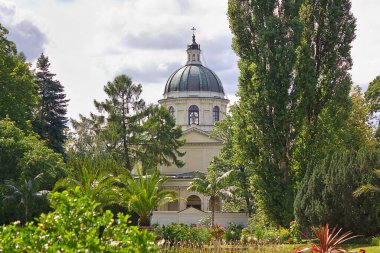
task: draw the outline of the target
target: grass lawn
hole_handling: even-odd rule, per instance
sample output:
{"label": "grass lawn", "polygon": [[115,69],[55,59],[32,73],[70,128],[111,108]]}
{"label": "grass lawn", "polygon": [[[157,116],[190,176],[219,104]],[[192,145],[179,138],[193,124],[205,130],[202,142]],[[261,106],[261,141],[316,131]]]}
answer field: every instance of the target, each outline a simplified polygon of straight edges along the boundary
{"label": "grass lawn", "polygon": [[352,245],[349,247],[349,251],[355,252],[359,252],[360,249],[362,249],[366,250],[366,253],[379,253],[380,251],[380,246],[376,246],[360,245]]}
{"label": "grass lawn", "polygon": [[[171,253],[195,253],[199,252],[208,253],[224,252],[259,253],[291,253],[298,245],[280,244],[282,245],[266,245],[258,248],[254,247],[250,247],[248,248],[241,245],[223,245],[218,249],[210,245],[203,247],[199,248],[195,248],[183,245],[178,247],[178,246],[171,247],[165,248],[161,248],[160,252]],[[346,252],[359,252],[360,248],[366,250],[366,253],[380,253],[380,246],[372,246],[361,244],[350,244],[343,247],[348,251]]]}

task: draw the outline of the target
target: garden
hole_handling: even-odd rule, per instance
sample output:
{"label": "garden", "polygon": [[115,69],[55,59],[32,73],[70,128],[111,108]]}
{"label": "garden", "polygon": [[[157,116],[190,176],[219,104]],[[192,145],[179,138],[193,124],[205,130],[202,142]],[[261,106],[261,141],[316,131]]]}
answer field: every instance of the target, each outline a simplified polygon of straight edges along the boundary
{"label": "garden", "polygon": [[200,226],[193,226],[172,223],[166,226],[154,226],[149,230],[131,225],[130,216],[119,213],[116,217],[110,210],[100,213],[97,208],[99,204],[82,195],[79,188],[51,194],[50,198],[52,211],[39,217],[33,222],[29,222],[23,226],[18,221],[2,227],[0,231],[0,252],[7,252],[148,252],[269,252],[273,253],[292,252],[347,252],[375,253],[380,251],[380,237],[366,238],[361,238],[349,232],[342,232],[339,228],[326,226],[318,228],[312,228],[313,235],[307,241],[299,230],[299,225],[293,221],[289,229],[283,228],[274,229],[259,225],[251,225],[245,228],[241,225],[231,224],[226,228],[216,225],[212,227]]}
{"label": "garden", "polygon": [[[181,252],[329,253],[343,252],[380,253],[380,76],[375,77],[365,88],[354,85],[350,72],[353,65],[351,48],[356,35],[356,19],[351,11],[351,0],[272,0],[251,1],[228,0],[227,14],[239,70],[237,102],[229,107],[228,113],[219,115],[219,107],[203,102],[221,100],[227,104],[228,99],[210,95],[206,98],[195,95],[177,98],[177,91],[161,100],[170,103],[174,98],[208,107],[201,110],[195,105],[186,108],[147,103],[142,97],[143,84],[134,83],[126,74],[118,75],[104,85],[104,100],[93,100],[96,111],[69,120],[67,113],[69,100],[61,83],[50,70],[49,58],[42,52],[33,65],[8,37],[9,31],[0,23],[0,252],[124,252],[128,253]],[[184,208],[197,207],[207,216],[196,224],[152,224],[153,212],[170,205],[185,204],[179,190],[200,195],[210,205],[186,203]],[[249,218],[247,226],[231,223],[224,228],[215,222],[215,212],[242,212]],[[193,152],[203,166],[185,166],[186,152]],[[189,129],[202,135],[202,140],[186,143],[185,136]],[[185,125],[178,125],[178,117],[182,114],[190,120]],[[201,121],[206,113],[214,116],[212,122]],[[170,185],[174,180],[186,178],[183,185]],[[167,173],[161,168],[175,168],[177,174]],[[200,51],[196,43],[193,26],[193,47]],[[203,141],[206,136],[216,142]]]}

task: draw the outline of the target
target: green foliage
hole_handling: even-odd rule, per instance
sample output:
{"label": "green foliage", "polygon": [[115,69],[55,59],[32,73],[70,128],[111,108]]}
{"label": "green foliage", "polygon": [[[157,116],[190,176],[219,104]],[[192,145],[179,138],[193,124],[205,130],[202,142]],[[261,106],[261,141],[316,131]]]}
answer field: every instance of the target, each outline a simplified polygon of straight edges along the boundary
{"label": "green foliage", "polygon": [[48,58],[43,53],[37,60],[36,82],[38,86],[39,106],[36,117],[33,122],[33,128],[41,137],[43,139],[47,141],[48,146],[56,152],[63,154],[65,150],[63,146],[66,140],[67,121],[66,115],[67,109],[67,103],[68,101],[64,92],[64,88],[58,80],[53,80],[54,74],[50,73],[49,68],[50,64]]}
{"label": "green foliage", "polygon": [[154,243],[155,236],[151,233],[146,231],[139,231],[137,227],[128,226],[128,217],[121,214],[118,215],[118,219],[115,221],[112,213],[108,211],[101,215],[96,211],[97,204],[85,197],[82,198],[79,187],[73,191],[65,191],[61,193],[53,193],[50,198],[51,206],[55,210],[47,214],[43,214],[37,219],[38,227],[32,223],[28,223],[25,227],[20,227],[15,223],[7,226],[3,226],[0,231],[0,251],[5,252],[13,252],[16,250],[19,252],[122,252],[154,252],[158,251]]}
{"label": "green foliage", "polygon": [[215,161],[207,169],[206,175],[200,172],[196,172],[192,181],[190,185],[187,190],[190,191],[194,191],[210,197],[212,213],[211,221],[211,225],[214,226],[215,214],[215,207],[217,199],[222,196],[228,197],[232,197],[233,193],[232,194],[233,189],[225,184],[225,180],[232,171],[229,171],[223,174],[217,169]]}
{"label": "green foliage", "polygon": [[33,178],[28,178],[16,183],[14,181],[10,180],[5,181],[4,187],[4,191],[5,195],[3,198],[3,203],[6,207],[10,207],[13,203],[13,208],[16,206],[23,208],[24,218],[24,223],[28,223],[27,222],[30,216],[29,210],[30,211],[34,210],[36,204],[36,200],[45,198],[49,191],[45,190],[41,190],[39,186],[40,181],[43,177],[43,173],[42,173]]}
{"label": "green foliage", "polygon": [[71,158],[68,162],[67,177],[59,180],[55,185],[54,189],[57,190],[72,188],[71,189],[79,188],[83,196],[85,196],[91,200],[99,203],[98,207],[100,211],[105,207],[119,202],[120,197],[119,194],[119,187],[116,186],[118,182],[116,178],[118,172],[126,169],[119,167],[110,161],[99,159],[95,160],[87,158]]}
{"label": "green foliage", "polygon": [[365,97],[370,107],[370,111],[373,115],[374,114],[380,111],[380,76],[377,76],[369,85],[365,93]]}
{"label": "green foliage", "polygon": [[210,235],[206,227],[194,227],[184,224],[171,223],[166,226],[159,226],[155,228],[155,231],[160,238],[162,238],[171,243],[174,244],[178,242],[192,242],[196,244],[201,244],[208,243],[210,239]]}
{"label": "green foliage", "polygon": [[120,200],[121,204],[127,206],[129,210],[133,211],[138,214],[139,218],[138,222],[139,226],[150,226],[150,221],[153,211],[162,205],[177,199],[176,195],[176,191],[168,190],[163,189],[163,185],[168,179],[168,178],[161,176],[157,170],[155,170],[150,174],[143,173],[141,169],[137,169],[137,175],[136,179],[133,175],[127,174],[120,175],[120,180],[125,186],[120,189],[121,196],[122,200]]}
{"label": "green foliage", "polygon": [[377,236],[371,238],[371,245],[376,246],[380,246],[380,237],[379,236],[375,237]]}
{"label": "green foliage", "polygon": [[40,184],[47,189],[51,189],[57,178],[61,177],[63,173],[64,164],[60,155],[55,153],[50,149],[46,147],[44,142],[40,141],[35,135],[25,133],[14,124],[16,123],[7,118],[0,121],[0,172],[2,176],[2,180],[17,180],[21,177],[26,178],[32,178],[43,172],[44,174],[44,181]]}
{"label": "green foliage", "polygon": [[372,234],[379,231],[380,225],[376,217],[376,207],[375,203],[379,202],[378,196],[364,196],[357,198],[353,196],[353,192],[360,186],[374,180],[372,170],[379,167],[380,160],[379,151],[363,151],[355,152],[355,151],[331,154],[326,158],[319,162],[311,162],[308,167],[307,172],[302,182],[294,204],[296,217],[302,226],[306,226],[324,224],[338,224],[344,228],[349,229],[358,234]]}
{"label": "green foliage", "polygon": [[226,240],[227,241],[236,241],[240,240],[242,232],[243,226],[240,224],[230,223],[226,230],[225,231],[224,237]]}
{"label": "green foliage", "polygon": [[132,142],[134,142],[138,133],[137,125],[141,119],[141,113],[145,108],[145,102],[140,97],[142,90],[142,84],[133,84],[131,78],[125,75],[120,75],[115,78],[113,82],[108,82],[106,86],[104,86],[104,90],[108,98],[102,102],[94,101],[95,105],[99,112],[106,112],[107,116],[96,117],[100,123],[109,123],[106,131],[113,130],[109,133],[113,135],[113,148],[116,148],[120,146],[121,157],[123,157],[125,167],[131,171],[133,166],[131,159],[132,156],[134,158],[133,149],[130,145],[137,144]]}
{"label": "green foliage", "polygon": [[[9,180],[19,187],[25,184],[42,173],[43,176],[39,179],[38,189],[49,190],[53,188],[55,182],[64,175],[64,171],[65,165],[61,156],[45,146],[45,143],[41,141],[33,134],[25,133],[15,125],[16,123],[7,118],[0,121],[0,174],[2,175],[0,183],[0,197],[2,199],[4,195],[8,195],[5,188],[4,181]],[[6,205],[1,205],[0,212],[0,223],[6,223],[10,221],[24,217],[24,214],[19,212],[17,206],[13,208],[6,207]],[[43,211],[44,205],[38,205],[43,209],[38,211]],[[32,209],[29,213],[34,213]]]}
{"label": "green foliage", "polygon": [[72,122],[75,132],[71,134],[69,147],[70,153],[81,155],[106,157],[104,158],[111,159],[131,171],[134,166],[140,162],[145,170],[149,171],[154,169],[160,164],[169,165],[173,163],[180,168],[184,163],[177,158],[185,155],[178,149],[185,143],[181,137],[182,133],[181,128],[175,125],[175,121],[167,109],[152,105],[146,108],[145,103],[140,97],[142,90],[141,84],[133,84],[131,79],[125,75],[120,75],[115,78],[113,82],[108,82],[104,89],[108,97],[105,101],[99,102],[95,101],[95,106],[102,115],[94,115],[93,113],[89,119],[80,115],[80,121],[72,120]]}
{"label": "green foliage", "polygon": [[378,143],[380,143],[380,113],[379,115],[380,109],[380,76],[377,76],[369,85],[366,92],[365,93],[365,98],[369,106],[369,110],[372,116],[373,121],[374,119],[374,124],[376,129],[375,134],[376,140],[377,138]]}
{"label": "green foliage", "polygon": [[350,55],[351,43],[355,37],[355,19],[350,11],[351,5],[349,0],[330,1],[318,0],[292,1],[294,0],[242,1],[234,0],[229,2],[228,13],[231,30],[234,35],[233,48],[239,57],[239,92],[240,100],[232,110],[232,139],[227,145],[232,145],[230,152],[232,164],[243,166],[250,172],[253,198],[256,202],[256,206],[262,209],[270,220],[283,226],[288,226],[293,217],[293,202],[296,190],[305,172],[307,162],[311,159],[320,159],[334,150],[345,150],[352,147],[352,141],[356,139],[355,148],[361,145],[364,138],[350,134],[351,128],[347,127],[351,108],[349,93],[351,86],[350,70],[353,62]]}
{"label": "green foliage", "polygon": [[15,121],[17,126],[23,129],[30,129],[30,124],[29,122],[32,118],[32,113],[37,104],[36,86],[33,80],[33,76],[29,69],[29,64],[25,62],[25,57],[21,54],[17,54],[16,45],[7,39],[8,30],[0,24],[0,102],[0,120],[8,117],[14,121]]}
{"label": "green foliage", "polygon": [[142,134],[139,139],[140,139],[141,147],[138,152],[139,152],[138,156],[143,168],[147,168],[151,170],[155,168],[159,165],[164,165],[168,166],[172,164],[176,165],[179,168],[185,164],[176,157],[182,157],[185,153],[178,151],[179,148],[184,145],[185,141],[182,137],[182,131],[180,126],[176,126],[175,120],[166,108],[157,106],[150,106],[144,113],[146,119],[142,125]]}

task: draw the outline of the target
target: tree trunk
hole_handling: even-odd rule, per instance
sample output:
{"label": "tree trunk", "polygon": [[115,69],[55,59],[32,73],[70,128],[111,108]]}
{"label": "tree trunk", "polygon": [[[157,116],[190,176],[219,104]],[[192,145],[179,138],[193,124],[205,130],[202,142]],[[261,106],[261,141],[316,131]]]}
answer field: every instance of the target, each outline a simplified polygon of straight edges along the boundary
{"label": "tree trunk", "polygon": [[26,205],[25,208],[24,213],[25,225],[27,223],[28,219],[28,209]]}
{"label": "tree trunk", "polygon": [[129,157],[129,153],[128,149],[126,133],[127,125],[125,118],[126,120],[126,114],[127,114],[125,106],[124,96],[123,95],[122,108],[123,118],[122,122],[123,128],[123,144],[125,160],[125,167],[130,171],[132,171],[132,168]]}
{"label": "tree trunk", "polygon": [[149,227],[151,225],[150,222],[150,218],[152,217],[148,216],[142,215],[144,216],[139,216],[138,222],[138,226],[141,227]]}
{"label": "tree trunk", "polygon": [[213,195],[210,200],[211,200],[212,216],[212,226],[213,228],[215,224],[214,219],[215,221],[215,198]]}

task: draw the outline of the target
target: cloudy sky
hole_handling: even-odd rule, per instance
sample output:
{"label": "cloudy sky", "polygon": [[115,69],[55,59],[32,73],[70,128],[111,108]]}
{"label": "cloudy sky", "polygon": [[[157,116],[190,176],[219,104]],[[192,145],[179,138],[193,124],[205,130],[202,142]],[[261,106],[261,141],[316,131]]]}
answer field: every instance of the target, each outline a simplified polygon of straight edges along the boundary
{"label": "cloudy sky", "polygon": [[[227,0],[56,0],[0,0],[0,21],[10,32],[8,38],[16,43],[18,50],[25,53],[27,60],[35,64],[36,59],[42,51],[50,58],[51,70],[62,83],[70,100],[68,111],[69,117],[77,118],[79,113],[87,115],[90,111],[94,112],[93,99],[104,99],[103,86],[119,74],[126,74],[132,77],[134,82],[143,84],[143,98],[150,103],[154,103],[161,98],[166,81],[170,74],[186,62],[186,46],[191,40],[191,27],[196,26],[197,42],[201,44],[204,65],[215,71],[221,79],[228,97],[232,101],[236,100],[238,70],[237,65],[237,58],[231,48],[231,36],[226,15],[227,9]],[[352,0],[353,6],[352,10],[357,19],[357,38],[353,44],[352,52],[354,63],[352,74],[354,83],[360,85],[365,89],[369,82],[380,74],[380,20],[377,13],[380,8],[380,0]]]}

